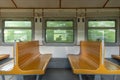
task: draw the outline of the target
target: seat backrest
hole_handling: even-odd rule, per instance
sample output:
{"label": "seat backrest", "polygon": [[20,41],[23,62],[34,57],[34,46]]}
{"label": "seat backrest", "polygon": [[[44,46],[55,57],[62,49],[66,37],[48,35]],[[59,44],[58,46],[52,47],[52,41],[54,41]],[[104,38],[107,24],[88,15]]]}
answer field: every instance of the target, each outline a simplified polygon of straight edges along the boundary
{"label": "seat backrest", "polygon": [[80,44],[80,57],[84,57],[84,58],[88,59],[89,62],[89,60],[95,62],[98,66],[101,62],[102,56],[101,58],[102,50],[102,42],[99,42],[95,41],[97,42],[93,41],[81,41]]}
{"label": "seat backrest", "polygon": [[28,42],[17,42],[16,45],[16,51],[17,61],[16,59],[18,66],[19,64],[20,69],[21,68],[27,65],[33,61],[40,56],[39,49],[39,41],[30,41]]}

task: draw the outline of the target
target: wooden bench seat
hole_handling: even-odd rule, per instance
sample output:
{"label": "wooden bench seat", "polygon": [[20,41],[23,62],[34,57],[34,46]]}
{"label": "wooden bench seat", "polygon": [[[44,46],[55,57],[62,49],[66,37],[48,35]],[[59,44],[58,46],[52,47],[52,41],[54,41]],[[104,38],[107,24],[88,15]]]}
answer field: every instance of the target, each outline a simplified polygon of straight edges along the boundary
{"label": "wooden bench seat", "polygon": [[9,54],[0,54],[0,60],[1,60],[5,59],[9,57]]}
{"label": "wooden bench seat", "polygon": [[68,56],[69,61],[71,65],[71,67],[73,71],[73,73],[78,74],[120,74],[120,66],[112,62],[105,59],[104,58],[104,62],[102,65],[102,43],[100,42],[82,41],[80,44],[80,53],[78,55],[70,54]]}
{"label": "wooden bench seat", "polygon": [[[105,68],[108,70],[120,70],[120,66],[108,60],[105,60],[104,63]],[[120,73],[119,72],[119,74],[120,74]]]}
{"label": "wooden bench seat", "polygon": [[112,58],[119,60],[120,60],[120,56],[118,55],[112,55]]}
{"label": "wooden bench seat", "polygon": [[29,62],[27,62],[24,66],[20,66],[21,69],[24,70],[41,70],[45,71],[46,68],[50,58],[50,55],[48,54],[43,55],[41,54],[40,56],[33,61]]}
{"label": "wooden bench seat", "polygon": [[39,45],[39,41],[31,41],[27,42],[17,42],[15,48],[16,56],[15,54],[15,59],[14,63],[15,61],[14,68],[10,71],[3,71],[0,73],[5,74],[15,74],[26,75],[30,74],[28,75],[37,75],[35,74],[39,75],[37,74],[41,75],[45,74],[46,69],[49,62],[51,58],[51,54],[42,54],[38,51],[40,50]]}
{"label": "wooden bench seat", "polygon": [[[70,62],[73,72],[73,73],[77,74],[106,74],[106,73],[103,72],[105,71],[102,72],[99,70],[100,66],[99,65],[95,65],[97,64],[90,61],[86,60],[82,58],[82,59],[78,56],[80,55],[70,55],[72,54],[68,55],[68,58]],[[105,60],[104,63],[104,68],[106,68],[106,70],[104,71],[109,70],[120,70],[120,66],[108,60]],[[112,74],[113,73],[108,73],[108,74]]]}
{"label": "wooden bench seat", "polygon": [[[21,70],[21,74],[23,70],[23,72],[27,72],[28,75],[28,73],[31,74],[35,74],[34,71],[35,71],[37,75],[39,71],[39,74],[44,74],[46,69],[51,57],[51,54],[40,54],[39,49],[39,41],[31,41],[29,42],[20,42],[16,43],[16,57],[17,55],[16,62],[18,63],[16,63],[18,66],[22,71]],[[31,71],[33,72],[30,72]]]}

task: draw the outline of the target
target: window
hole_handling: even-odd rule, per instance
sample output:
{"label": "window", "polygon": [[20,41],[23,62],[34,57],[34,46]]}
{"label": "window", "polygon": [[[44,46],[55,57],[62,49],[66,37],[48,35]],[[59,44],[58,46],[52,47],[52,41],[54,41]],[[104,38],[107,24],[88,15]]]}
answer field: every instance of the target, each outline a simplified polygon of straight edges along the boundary
{"label": "window", "polygon": [[117,20],[115,19],[105,20],[107,19],[98,20],[100,19],[94,20],[89,20],[88,18],[87,25],[87,39],[91,41],[102,40],[103,38],[105,42],[108,43],[116,43],[117,41],[116,35],[117,33],[117,27],[116,26]]}
{"label": "window", "polygon": [[70,45],[73,44],[71,45],[75,44],[75,34],[76,30],[75,32],[76,28],[74,27],[76,27],[75,23],[75,19],[45,19],[45,23],[44,27],[45,25],[44,29],[45,33],[44,31],[44,42],[46,45],[50,45],[48,44],[53,45]]}
{"label": "window", "polygon": [[4,20],[3,23],[4,23],[3,32],[3,42],[6,43],[12,43],[16,40],[25,41],[31,41],[32,39],[32,21],[30,20],[26,21],[22,20]]}

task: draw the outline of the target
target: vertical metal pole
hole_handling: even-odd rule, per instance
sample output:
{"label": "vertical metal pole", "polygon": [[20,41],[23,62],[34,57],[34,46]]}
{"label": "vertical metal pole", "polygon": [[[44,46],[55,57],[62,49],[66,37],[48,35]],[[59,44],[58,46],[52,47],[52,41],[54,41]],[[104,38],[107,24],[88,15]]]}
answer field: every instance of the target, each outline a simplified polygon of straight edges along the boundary
{"label": "vertical metal pole", "polygon": [[5,76],[3,75],[1,75],[2,80],[5,80]]}
{"label": "vertical metal pole", "polygon": [[14,61],[14,65],[16,65],[16,41],[14,42],[13,51],[13,55]]}
{"label": "vertical metal pole", "polygon": [[[104,47],[104,35],[103,35],[103,40],[102,40],[102,56],[101,57],[102,57],[102,64],[104,64],[105,49],[104,49],[105,47]],[[103,33],[104,34],[104,33]]]}
{"label": "vertical metal pole", "polygon": [[94,80],[102,80],[101,77],[101,75],[95,75]]}
{"label": "vertical metal pole", "polygon": [[83,80],[82,77],[81,73],[80,75],[79,73],[79,80]]}
{"label": "vertical metal pole", "polygon": [[36,75],[36,80],[39,80],[39,75]]}
{"label": "vertical metal pole", "polygon": [[16,79],[14,80],[24,80],[24,79],[23,75],[16,75]]}
{"label": "vertical metal pole", "polygon": [[117,75],[114,75],[114,79],[112,80],[117,80]]}

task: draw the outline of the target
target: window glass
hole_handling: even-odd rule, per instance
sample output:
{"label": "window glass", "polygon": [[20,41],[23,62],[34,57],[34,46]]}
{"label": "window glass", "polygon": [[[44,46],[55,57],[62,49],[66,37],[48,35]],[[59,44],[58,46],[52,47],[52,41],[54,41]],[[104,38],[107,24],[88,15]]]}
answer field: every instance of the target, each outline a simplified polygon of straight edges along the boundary
{"label": "window glass", "polygon": [[73,21],[47,21],[47,27],[73,27]]}
{"label": "window glass", "polygon": [[115,27],[115,21],[89,21],[88,24],[89,27]]}
{"label": "window glass", "polygon": [[3,35],[4,35],[3,38],[3,42],[6,43],[12,43],[16,40],[25,41],[31,41],[32,39],[32,21],[23,21],[25,20],[21,21],[14,21],[16,20],[12,21],[5,20],[4,22]]}
{"label": "window glass", "polygon": [[14,42],[14,40],[28,41],[32,40],[31,39],[32,31],[30,30],[22,30],[24,29],[19,30],[13,29],[6,29],[4,32],[4,41],[7,42]]}
{"label": "window glass", "polygon": [[74,45],[76,40],[75,38],[76,34],[75,31],[76,33],[76,23],[75,18],[66,18],[68,19],[60,18],[45,18],[44,20],[44,24],[45,23],[43,28],[44,30],[43,29],[44,32],[44,36],[43,34],[44,38],[44,41],[45,45]]}
{"label": "window glass", "polygon": [[5,21],[5,27],[31,27],[31,21]]}
{"label": "window glass", "polygon": [[56,42],[63,43],[61,42],[66,43],[72,43],[74,41],[73,38],[73,30],[52,30],[48,29],[47,31],[46,29],[46,42]]}
{"label": "window glass", "polygon": [[115,34],[115,29],[102,29],[98,30],[94,29],[89,29],[88,32],[88,39],[92,41],[95,41],[100,39],[100,40],[104,39],[105,42],[110,42],[115,43],[115,36],[116,32]]}
{"label": "window glass", "polygon": [[117,33],[116,24],[116,20],[115,19],[113,20],[98,20],[94,21],[92,20],[88,20],[88,29],[87,27],[88,30],[87,31],[88,35],[87,33],[88,37],[87,36],[88,40],[93,41],[99,40],[103,40],[103,38],[105,42],[110,43],[116,43],[117,39],[116,38],[116,31]]}

